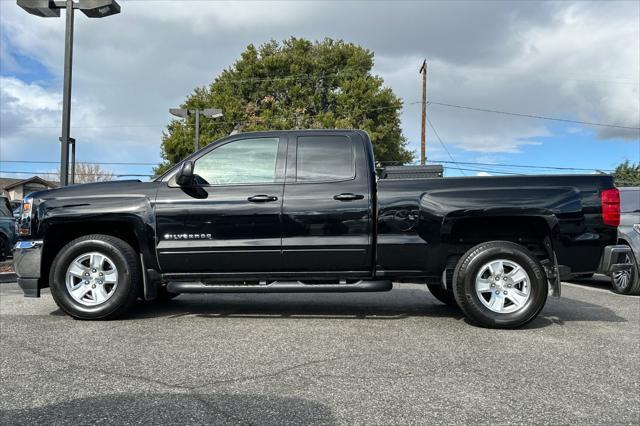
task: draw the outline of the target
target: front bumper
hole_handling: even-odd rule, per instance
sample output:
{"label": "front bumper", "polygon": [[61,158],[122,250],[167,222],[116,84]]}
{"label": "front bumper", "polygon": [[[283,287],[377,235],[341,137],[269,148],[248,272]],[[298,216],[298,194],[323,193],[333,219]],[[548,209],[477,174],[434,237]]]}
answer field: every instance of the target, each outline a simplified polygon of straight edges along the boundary
{"label": "front bumper", "polygon": [[631,263],[626,263],[629,258],[633,259],[631,247],[625,245],[613,245],[609,246],[606,246],[598,269],[598,272],[602,274],[608,275],[614,272],[626,271],[630,271],[633,266]]}
{"label": "front bumper", "polygon": [[38,283],[41,273],[42,246],[43,242],[40,240],[27,240],[17,242],[14,248],[13,255],[14,270],[17,276],[17,281],[24,293],[25,297],[40,297],[40,289]]}

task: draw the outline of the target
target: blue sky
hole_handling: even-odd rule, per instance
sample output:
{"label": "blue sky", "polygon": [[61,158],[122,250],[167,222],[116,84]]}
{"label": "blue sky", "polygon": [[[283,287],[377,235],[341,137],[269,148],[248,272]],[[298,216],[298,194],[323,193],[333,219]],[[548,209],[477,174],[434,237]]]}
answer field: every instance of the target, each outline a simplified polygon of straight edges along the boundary
{"label": "blue sky", "polygon": [[[208,84],[220,71],[231,64],[247,44],[296,36],[318,39],[331,37],[359,43],[377,54],[374,70],[406,102],[402,115],[403,131],[414,151],[419,154],[420,124],[420,77],[417,72],[423,57],[429,61],[429,99],[433,101],[576,120],[640,127],[640,14],[638,2],[452,2],[409,2],[253,3],[156,2],[151,12],[138,2],[122,1],[122,13],[104,20],[89,20],[80,14],[76,18],[72,136],[77,139],[77,161],[159,163],[161,133],[169,121],[168,108],[178,105],[194,87]],[[60,109],[64,19],[44,19],[27,15],[11,1],[0,1],[0,104],[0,176],[17,177],[56,170],[58,164],[32,161],[59,161]],[[624,160],[640,161],[639,131],[539,120],[429,105],[429,116],[455,161],[500,164],[519,164],[609,170]],[[473,165],[463,166],[469,176],[481,170],[531,173],[560,171]],[[151,165],[103,165],[117,174],[151,174]],[[428,157],[433,160],[451,160],[428,128]],[[462,172],[450,168],[446,175],[457,176]],[[350,25],[355,15],[363,25]],[[386,31],[371,31],[371,27],[382,27]],[[18,170],[26,175],[8,174]]]}

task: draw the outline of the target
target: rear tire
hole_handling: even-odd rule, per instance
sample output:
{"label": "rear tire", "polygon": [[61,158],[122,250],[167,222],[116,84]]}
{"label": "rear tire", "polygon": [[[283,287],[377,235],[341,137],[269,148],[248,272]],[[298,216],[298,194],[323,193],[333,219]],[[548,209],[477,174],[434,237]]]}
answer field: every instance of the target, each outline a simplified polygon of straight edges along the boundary
{"label": "rear tire", "polygon": [[50,285],[53,298],[62,311],[77,319],[93,320],[117,318],[129,310],[135,302],[141,289],[141,273],[139,257],[133,248],[123,240],[107,235],[95,234],[81,237],[70,242],[62,248],[55,258],[50,271]]}
{"label": "rear tire", "polygon": [[514,328],[522,326],[535,318],[545,305],[548,292],[548,282],[543,267],[533,253],[523,246],[508,241],[492,241],[475,246],[462,256],[455,269],[453,279],[453,289],[456,301],[468,319],[481,326],[492,328]]}
{"label": "rear tire", "polygon": [[452,290],[448,289],[444,289],[440,284],[427,284],[428,289],[435,298],[446,305],[458,308],[458,305],[456,301]]}
{"label": "rear tire", "polygon": [[633,266],[630,272],[616,272],[611,275],[612,284],[612,288],[615,293],[626,295],[636,295],[640,294],[640,278],[638,268],[638,264],[632,252],[627,259]]}

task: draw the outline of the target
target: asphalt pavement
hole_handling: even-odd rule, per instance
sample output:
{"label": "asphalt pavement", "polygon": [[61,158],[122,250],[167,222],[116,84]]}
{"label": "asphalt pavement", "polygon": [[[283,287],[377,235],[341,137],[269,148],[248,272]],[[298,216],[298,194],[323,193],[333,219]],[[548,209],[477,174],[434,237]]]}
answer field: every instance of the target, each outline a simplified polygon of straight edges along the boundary
{"label": "asphalt pavement", "polygon": [[489,330],[469,325],[458,310],[439,304],[422,285],[399,284],[388,293],[348,294],[184,295],[162,305],[140,304],[125,319],[107,322],[76,321],[60,313],[47,290],[40,299],[25,299],[15,283],[0,284],[0,424],[365,424],[369,425],[514,423],[581,424],[640,424],[640,297],[613,295],[602,282],[600,286],[564,285],[562,299],[550,299],[540,317],[522,330]]}

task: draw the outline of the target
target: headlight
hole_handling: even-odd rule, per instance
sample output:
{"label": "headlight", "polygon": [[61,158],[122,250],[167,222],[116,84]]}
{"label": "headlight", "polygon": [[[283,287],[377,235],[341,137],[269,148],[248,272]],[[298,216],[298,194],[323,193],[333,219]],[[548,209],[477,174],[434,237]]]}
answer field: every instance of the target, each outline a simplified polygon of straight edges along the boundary
{"label": "headlight", "polygon": [[32,213],[32,198],[25,198],[23,201],[20,216],[17,224],[18,230],[19,235],[23,236],[27,236],[31,233]]}
{"label": "headlight", "polygon": [[634,223],[633,228],[636,232],[640,233],[640,224],[635,224]]}

